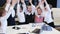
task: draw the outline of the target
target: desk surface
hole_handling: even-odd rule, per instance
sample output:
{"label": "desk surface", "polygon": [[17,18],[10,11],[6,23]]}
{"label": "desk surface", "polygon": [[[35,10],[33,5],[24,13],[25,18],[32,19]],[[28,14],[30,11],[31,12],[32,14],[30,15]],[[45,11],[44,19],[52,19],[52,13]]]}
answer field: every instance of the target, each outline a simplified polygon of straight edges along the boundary
{"label": "desk surface", "polygon": [[[31,33],[32,31],[36,29],[36,28],[41,29],[41,26],[44,24],[39,23],[41,24],[35,24],[34,28],[33,26],[32,28],[32,24],[22,25],[17,25],[15,26],[22,28],[18,30],[12,29],[12,27],[15,27],[13,26],[8,26],[7,29],[7,34],[14,34],[23,33],[27,33],[34,34],[36,33]],[[42,34],[60,34],[60,32],[53,28],[52,27],[52,31],[44,31],[40,33]]]}

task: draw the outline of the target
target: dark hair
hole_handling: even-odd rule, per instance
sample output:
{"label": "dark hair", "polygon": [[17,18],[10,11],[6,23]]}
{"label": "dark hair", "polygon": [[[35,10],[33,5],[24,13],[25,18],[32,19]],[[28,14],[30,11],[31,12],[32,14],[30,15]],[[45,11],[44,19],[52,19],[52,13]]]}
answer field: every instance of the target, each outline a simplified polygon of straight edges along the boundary
{"label": "dark hair", "polygon": [[5,9],[4,8],[0,8],[0,17],[2,17],[3,12],[4,14]]}
{"label": "dark hair", "polygon": [[31,6],[32,5],[28,2],[27,6]]}
{"label": "dark hair", "polygon": [[21,6],[20,4],[20,8],[23,10],[22,4]]}
{"label": "dark hair", "polygon": [[27,9],[29,5],[30,6],[32,5],[28,2],[28,4],[26,5]]}

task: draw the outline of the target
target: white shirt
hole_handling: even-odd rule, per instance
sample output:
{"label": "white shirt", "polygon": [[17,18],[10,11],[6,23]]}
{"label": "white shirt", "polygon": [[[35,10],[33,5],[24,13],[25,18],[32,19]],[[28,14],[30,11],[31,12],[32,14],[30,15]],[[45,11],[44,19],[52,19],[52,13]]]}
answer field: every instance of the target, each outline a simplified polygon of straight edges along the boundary
{"label": "white shirt", "polygon": [[33,16],[33,14],[35,10],[34,11],[35,7],[34,9],[35,6],[32,5],[32,12],[30,13],[28,12],[26,6],[24,2],[23,7],[23,11],[21,12],[19,12],[20,10],[19,6],[20,7],[18,3],[17,8],[17,15],[20,23],[21,22],[25,22],[25,18],[24,13],[25,11],[25,14],[29,14],[28,15],[32,14]]}
{"label": "white shirt", "polygon": [[6,4],[5,10],[8,11],[10,6],[10,4]]}
{"label": "white shirt", "polygon": [[25,14],[29,14],[28,15],[32,14],[32,16],[35,12],[35,6],[33,5],[31,5],[32,9],[31,13],[29,13],[26,7],[26,5],[24,5]]}
{"label": "white shirt", "polygon": [[[11,13],[12,17],[15,17],[15,10],[13,8],[15,7],[13,6],[10,7],[10,4],[7,4],[5,8],[5,9],[8,13],[9,9],[12,9],[12,15]],[[11,0],[10,1],[11,3]]]}
{"label": "white shirt", "polygon": [[24,7],[22,12],[20,12],[20,5],[18,3],[17,7],[17,11],[18,21],[22,23],[25,22],[25,17],[24,12]]}
{"label": "white shirt", "polygon": [[2,33],[6,33],[7,24],[7,20],[11,13],[11,11],[8,11],[7,13],[6,11],[6,15],[2,17],[0,17],[0,21],[2,25],[1,27]]}
{"label": "white shirt", "polygon": [[12,17],[15,17],[15,10],[12,8],[15,8],[11,6],[10,9],[11,9]]}
{"label": "white shirt", "polygon": [[49,23],[53,22],[53,20],[51,16],[51,10],[48,4],[46,7],[48,10],[47,11],[43,9],[43,6],[41,4],[40,6],[42,9],[43,13],[42,13],[45,18],[44,21],[47,21],[45,22]]}
{"label": "white shirt", "polygon": [[17,14],[19,22],[23,22],[21,23],[25,22],[25,17],[24,12],[21,12],[17,13],[18,15]]}

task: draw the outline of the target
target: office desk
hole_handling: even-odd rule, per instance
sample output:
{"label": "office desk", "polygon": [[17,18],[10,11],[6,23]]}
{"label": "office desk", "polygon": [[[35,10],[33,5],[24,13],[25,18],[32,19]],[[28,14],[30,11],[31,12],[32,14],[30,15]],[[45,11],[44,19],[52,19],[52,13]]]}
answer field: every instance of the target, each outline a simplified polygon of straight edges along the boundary
{"label": "office desk", "polygon": [[[29,33],[29,34],[36,34],[36,33],[32,33],[33,30],[35,30],[35,29],[41,29],[41,27],[43,25],[43,23],[39,23],[39,24],[33,24],[33,25],[32,24],[26,24],[26,25],[16,25],[18,27],[22,28],[18,30],[12,29],[12,27],[14,27],[14,26],[9,26],[7,27],[7,34]],[[52,28],[52,31],[43,31],[43,32],[41,32],[41,34],[60,34],[60,32],[56,30],[54,28]],[[34,26],[34,25],[36,25]]]}

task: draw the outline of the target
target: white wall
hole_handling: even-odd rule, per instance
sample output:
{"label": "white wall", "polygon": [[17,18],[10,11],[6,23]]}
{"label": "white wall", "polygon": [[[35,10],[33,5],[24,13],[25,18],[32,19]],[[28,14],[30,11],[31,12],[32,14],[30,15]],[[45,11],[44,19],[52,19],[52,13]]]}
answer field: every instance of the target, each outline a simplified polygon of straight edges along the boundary
{"label": "white wall", "polygon": [[57,0],[57,8],[60,8],[60,0]]}

